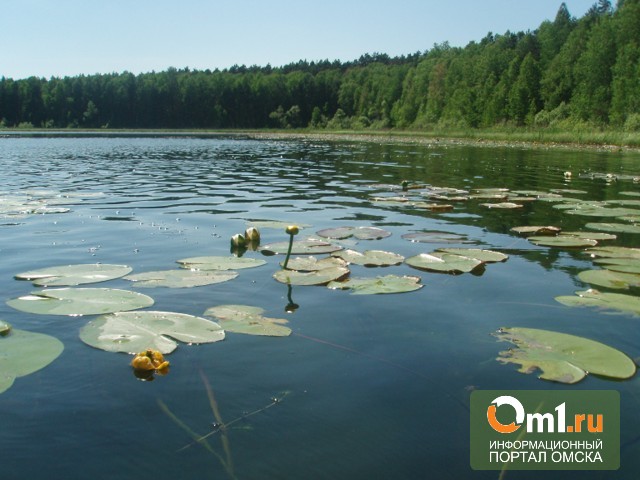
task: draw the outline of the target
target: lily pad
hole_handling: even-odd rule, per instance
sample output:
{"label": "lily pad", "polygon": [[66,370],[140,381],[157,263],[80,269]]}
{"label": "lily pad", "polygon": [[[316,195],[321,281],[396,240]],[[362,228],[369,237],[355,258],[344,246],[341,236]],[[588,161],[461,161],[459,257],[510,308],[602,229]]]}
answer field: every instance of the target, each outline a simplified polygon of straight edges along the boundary
{"label": "lily pad", "polygon": [[286,319],[263,317],[264,310],[258,307],[242,305],[220,305],[206,310],[204,315],[216,318],[226,331],[237,333],[252,335],[269,336],[287,336],[291,334],[291,329],[285,326],[288,322]]}
{"label": "lily pad", "polygon": [[126,276],[125,279],[134,282],[134,286],[146,288],[160,287],[179,288],[188,288],[226,282],[237,277],[238,273],[233,271],[221,270],[166,270],[162,271],[157,271],[147,272]]}
{"label": "lily pad", "polygon": [[606,269],[600,269],[598,270],[589,270],[583,271],[578,274],[578,278],[583,282],[604,287],[616,289],[628,289],[632,286],[636,287],[640,285],[640,274],[617,272]]}
{"label": "lily pad", "polygon": [[614,234],[602,232],[596,232],[574,231],[570,231],[568,232],[563,232],[560,236],[569,236],[600,241],[614,240],[618,237]]}
{"label": "lily pad", "polygon": [[636,234],[640,233],[640,225],[630,224],[614,223],[610,223],[590,222],[585,225],[585,227],[590,229],[608,232],[621,233],[632,233]]}
{"label": "lily pad", "polygon": [[507,199],[509,193],[505,192],[488,192],[486,193],[476,193],[469,195],[469,199],[476,200],[502,200]]}
{"label": "lily pad", "polygon": [[514,227],[510,229],[513,232],[525,236],[529,236],[533,235],[538,236],[555,236],[561,232],[561,228],[553,226],[521,226],[517,227]]}
{"label": "lily pad", "polygon": [[434,252],[431,254],[423,253],[406,259],[405,262],[410,266],[422,270],[445,273],[456,274],[472,272],[483,264],[483,262],[474,258],[442,252]]}
{"label": "lily pad", "polygon": [[348,268],[344,267],[333,267],[315,271],[303,272],[292,270],[278,270],[273,276],[278,282],[290,285],[304,285],[308,286],[313,285],[324,285],[328,283],[348,276],[350,272]]}
{"label": "lily pad", "polygon": [[[342,247],[320,240],[309,239],[305,240],[295,241],[294,240],[291,253],[295,255],[307,255],[331,253],[342,249]],[[280,254],[286,254],[289,247],[289,242],[287,241],[275,243],[261,247],[260,249],[262,253],[267,255]]]}
{"label": "lily pad", "polygon": [[496,251],[479,249],[461,248],[440,248],[436,251],[469,257],[485,263],[504,262],[509,258],[508,255]]}
{"label": "lily pad", "polygon": [[60,288],[35,291],[28,295],[9,300],[7,304],[13,308],[24,312],[37,314],[68,315],[74,316],[100,314],[133,310],[151,306],[154,302],[152,298],[142,294],[125,290],[102,288]]}
{"label": "lily pad", "polygon": [[322,237],[332,239],[344,239],[352,237],[361,240],[376,240],[385,238],[391,235],[391,232],[375,227],[360,227],[344,226],[346,227],[341,227],[325,229],[315,232]]}
{"label": "lily pad", "polygon": [[627,273],[633,273],[640,274],[640,259],[636,258],[595,258],[593,262],[601,265],[605,268],[612,271]]}
{"label": "lily pad", "polygon": [[640,259],[640,248],[635,248],[616,246],[604,246],[602,247],[597,247],[589,249],[585,251],[593,257],[608,258],[629,258]]}
{"label": "lily pad", "polygon": [[471,243],[465,235],[446,232],[434,231],[425,231],[423,232],[418,232],[405,234],[400,237],[411,242],[428,243],[462,243],[460,244]]}
{"label": "lily pad", "polygon": [[595,289],[591,289],[583,291],[578,291],[574,296],[561,296],[555,297],[555,300],[564,305],[572,307],[594,307],[615,312],[630,313],[636,315],[640,315],[640,297],[630,295],[606,292],[601,292]]}
{"label": "lily pad", "polygon": [[565,235],[560,235],[556,236],[533,236],[526,238],[532,243],[536,245],[543,246],[563,248],[576,248],[593,247],[599,243],[595,240]]}
{"label": "lily pad", "polygon": [[427,210],[436,212],[445,211],[450,211],[454,209],[454,206],[450,204],[439,203],[417,202],[411,202],[411,205],[416,208],[426,209]]}
{"label": "lily pad", "polygon": [[616,216],[617,220],[620,220],[625,222],[634,223],[640,223],[640,215],[636,214],[632,215],[628,215],[617,217]]}
{"label": "lily pad", "polygon": [[[293,270],[301,272],[308,272],[321,270],[329,268],[344,267],[348,264],[340,258],[334,257],[328,257],[318,260],[316,257],[310,256],[308,257],[297,257],[290,259],[287,266],[289,270]],[[281,267],[284,262],[280,262]]]}
{"label": "lily pad", "polygon": [[237,270],[258,267],[266,264],[266,260],[260,259],[230,256],[201,256],[199,257],[192,257],[179,260],[176,262],[180,264],[182,268],[194,270]]}
{"label": "lily pad", "polygon": [[587,194],[588,192],[584,190],[574,189],[569,189],[562,188],[558,189],[553,189],[549,190],[553,193],[560,194]]}
{"label": "lily pad", "polygon": [[565,213],[576,215],[600,217],[617,217],[637,214],[639,213],[637,209],[633,209],[620,207],[607,207],[606,204],[600,205],[595,205],[585,202],[585,203],[576,205],[570,209],[566,209]]}
{"label": "lily pad", "polygon": [[496,336],[501,340],[507,341],[519,347],[501,352],[498,360],[503,363],[512,363],[520,365],[519,371],[523,373],[531,373],[537,370],[541,371],[539,378],[557,382],[571,384],[579,382],[589,373],[617,379],[626,379],[632,377],[636,371],[635,363],[626,355],[620,351],[604,344],[582,337],[551,331],[526,328],[502,328]]}
{"label": "lily pad", "polygon": [[111,352],[136,353],[150,348],[159,351],[164,354],[170,353],[178,347],[174,339],[189,344],[213,343],[224,339],[225,335],[221,326],[210,320],[181,313],[157,311],[143,311],[141,312],[120,312],[104,315],[86,324],[80,331],[80,339],[87,344],[96,348]]}
{"label": "lily pad", "polygon": [[423,287],[420,277],[414,276],[406,276],[389,275],[373,278],[351,278],[343,282],[331,282],[326,286],[331,289],[351,289],[351,294],[358,295],[383,294],[402,293],[418,290]]}
{"label": "lily pad", "polygon": [[131,267],[124,265],[94,264],[80,264],[78,265],[71,265],[45,268],[22,273],[15,276],[16,279],[32,281],[36,286],[74,286],[82,284],[96,283],[118,278],[125,276],[132,271]]}
{"label": "lily pad", "polygon": [[0,336],[0,394],[12,386],[16,378],[23,377],[38,371],[52,363],[64,350],[64,346],[60,340],[48,335],[20,330],[13,330],[8,334]]}
{"label": "lily pad", "polygon": [[397,265],[401,264],[404,260],[404,257],[395,253],[378,250],[367,250],[363,253],[350,249],[332,253],[333,256],[339,257],[350,264],[361,265],[369,267],[375,267]]}
{"label": "lily pad", "polygon": [[479,205],[486,207],[490,209],[518,209],[524,207],[522,206],[524,205],[511,202],[500,202],[496,203],[483,203]]}

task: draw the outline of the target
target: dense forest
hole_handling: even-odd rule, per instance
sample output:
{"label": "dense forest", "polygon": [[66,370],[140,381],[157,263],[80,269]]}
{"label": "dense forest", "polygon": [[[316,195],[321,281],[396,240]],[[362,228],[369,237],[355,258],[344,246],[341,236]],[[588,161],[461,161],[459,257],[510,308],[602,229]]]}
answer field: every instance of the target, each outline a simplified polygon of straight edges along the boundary
{"label": "dense forest", "polygon": [[459,49],[442,43],[424,52],[393,58],[383,54],[366,54],[354,62],[301,61],[280,67],[236,66],[221,71],[177,69],[135,75],[129,72],[46,79],[34,77],[22,79],[0,78],[0,127],[85,128],[160,128],[209,129],[238,128],[297,128],[306,127],[335,129],[394,128],[427,130],[435,128],[483,128],[503,125],[568,128],[581,125],[608,126],[633,131],[640,131],[640,0],[618,0],[615,6],[607,0],[599,0],[582,18],[574,19],[563,2],[553,21],[545,21],[534,31],[488,35]]}

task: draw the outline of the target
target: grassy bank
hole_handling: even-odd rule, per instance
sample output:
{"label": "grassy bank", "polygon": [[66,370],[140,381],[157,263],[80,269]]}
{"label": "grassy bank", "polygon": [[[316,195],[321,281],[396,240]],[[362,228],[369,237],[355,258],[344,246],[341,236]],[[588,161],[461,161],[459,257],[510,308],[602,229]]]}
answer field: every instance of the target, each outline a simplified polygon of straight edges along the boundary
{"label": "grassy bank", "polygon": [[433,143],[487,145],[505,145],[547,148],[583,148],[613,150],[640,150],[640,132],[629,132],[609,130],[588,130],[572,131],[543,129],[501,128],[499,129],[474,129],[418,131],[404,130],[331,130],[321,129],[244,131],[247,135],[257,138],[275,137],[282,138],[290,137],[326,138],[347,140],[386,141],[404,143]]}

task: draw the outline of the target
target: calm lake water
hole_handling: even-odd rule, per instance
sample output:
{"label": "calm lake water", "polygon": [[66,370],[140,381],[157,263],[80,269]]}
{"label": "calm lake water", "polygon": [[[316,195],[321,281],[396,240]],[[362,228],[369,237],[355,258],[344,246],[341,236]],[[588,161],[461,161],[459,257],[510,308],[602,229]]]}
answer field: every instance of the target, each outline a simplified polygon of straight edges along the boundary
{"label": "calm lake water", "polygon": [[[0,317],[18,329],[54,335],[65,344],[63,355],[43,370],[19,379],[0,396],[2,479],[86,478],[261,479],[493,479],[499,473],[472,471],[469,465],[469,392],[473,389],[619,390],[622,410],[621,467],[619,472],[544,473],[546,478],[637,479],[640,471],[640,375],[621,383],[592,376],[573,386],[545,382],[494,360],[508,346],[490,335],[502,326],[517,326],[554,330],[602,341],[635,358],[640,356],[637,318],[560,305],[553,297],[589,287],[575,277],[593,264],[581,251],[539,247],[508,231],[514,226],[554,224],[573,231],[596,219],[566,214],[544,201],[529,201],[519,210],[487,209],[481,199],[454,203],[454,210],[442,213],[372,200],[404,193],[379,184],[399,185],[403,182],[467,190],[501,187],[516,190],[572,189],[587,192],[575,196],[599,200],[633,198],[621,192],[640,192],[639,185],[630,180],[609,181],[581,173],[640,175],[640,155],[623,153],[507,148],[485,148],[229,138],[19,138],[0,138],[0,196],[45,199],[51,207],[69,208],[67,213],[0,218]],[[13,275],[42,267],[95,262],[131,265],[135,273],[176,268],[178,258],[229,254],[229,238],[257,219],[313,225],[300,235],[335,226],[377,226],[393,233],[383,240],[347,242],[348,248],[389,250],[407,257],[442,247],[475,246],[509,253],[508,262],[488,265],[483,275],[446,275],[415,270],[405,264],[383,268],[352,267],[352,276],[419,275],[425,287],[415,292],[391,295],[354,295],[321,287],[285,286],[271,278],[282,258],[249,251],[244,256],[268,260],[263,267],[245,270],[232,282],[202,287],[140,289],[122,278],[94,286],[140,290],[156,300],[152,309],[202,315],[207,308],[225,303],[261,306],[269,317],[287,318],[294,334],[280,339],[228,333],[225,341],[204,345],[181,345],[169,356],[171,373],[147,383],[134,378],[126,354],[108,353],[83,344],[78,330],[93,318],[27,314],[13,309],[4,302],[37,289]],[[209,382],[222,418],[226,423],[264,407],[270,407],[233,424],[223,444],[202,377]],[[401,235],[422,231],[436,231],[459,235],[462,243],[412,243]],[[214,433],[207,439],[215,454],[200,446],[159,407],[161,401],[196,434]],[[262,244],[289,239],[281,229],[262,229]],[[621,234],[615,245],[639,246],[639,235]],[[536,472],[509,472],[504,478],[540,478]],[[284,311],[291,298],[299,307],[293,314]],[[232,465],[226,470],[221,463],[231,457]]]}

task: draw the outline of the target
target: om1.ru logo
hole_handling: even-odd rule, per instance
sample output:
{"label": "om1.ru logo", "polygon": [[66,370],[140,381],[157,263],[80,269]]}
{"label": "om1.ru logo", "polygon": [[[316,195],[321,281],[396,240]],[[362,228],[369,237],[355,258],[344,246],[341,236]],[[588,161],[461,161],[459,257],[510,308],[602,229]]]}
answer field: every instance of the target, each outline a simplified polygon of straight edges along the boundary
{"label": "om1.ru logo", "polygon": [[[526,413],[523,405],[518,399],[512,396],[504,395],[491,400],[491,404],[487,409],[487,419],[491,427],[497,432],[504,434],[509,434],[515,432],[525,424],[527,433],[535,432],[558,433],[579,433],[583,431],[583,426],[586,426],[586,431],[593,433],[603,433],[603,414],[591,414],[578,413],[574,414],[573,424],[567,424],[566,417],[566,403],[564,402],[555,407],[555,413]],[[515,421],[508,424],[501,423],[497,417],[497,408],[508,404],[515,412]]]}
{"label": "om1.ru logo", "polygon": [[473,470],[585,470],[615,470],[620,468],[620,393],[614,390],[474,390],[470,396],[470,464]]}

